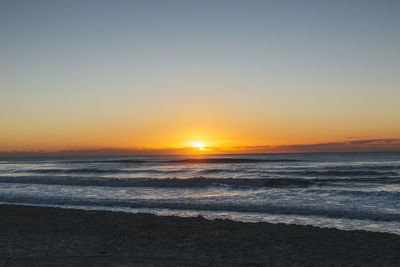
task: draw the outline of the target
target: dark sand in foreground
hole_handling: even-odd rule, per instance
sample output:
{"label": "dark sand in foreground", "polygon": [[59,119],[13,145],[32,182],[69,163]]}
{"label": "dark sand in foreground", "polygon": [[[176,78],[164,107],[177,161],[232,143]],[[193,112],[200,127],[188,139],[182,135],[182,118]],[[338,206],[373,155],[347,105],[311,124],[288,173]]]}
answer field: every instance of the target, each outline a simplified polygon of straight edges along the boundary
{"label": "dark sand in foreground", "polygon": [[0,266],[7,266],[400,266],[400,236],[392,234],[357,231],[344,231],[333,229],[324,229],[302,226],[262,223],[244,223],[225,220],[207,220],[200,217],[196,218],[162,217],[146,214],[134,214],[98,211],[88,211],[52,208],[0,205]]}

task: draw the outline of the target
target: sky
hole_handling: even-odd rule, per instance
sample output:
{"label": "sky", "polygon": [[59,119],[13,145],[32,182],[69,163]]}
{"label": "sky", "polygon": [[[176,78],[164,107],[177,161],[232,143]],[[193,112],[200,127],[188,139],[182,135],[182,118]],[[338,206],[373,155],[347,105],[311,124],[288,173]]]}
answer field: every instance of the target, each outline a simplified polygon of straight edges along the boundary
{"label": "sky", "polygon": [[400,150],[400,1],[379,0],[313,1],[266,1],[205,0],[199,1],[145,0],[141,1],[61,0],[37,1],[0,0],[0,151],[37,151],[123,149],[143,151],[182,151],[186,148],[205,153],[233,151],[258,152],[302,151],[324,150]]}

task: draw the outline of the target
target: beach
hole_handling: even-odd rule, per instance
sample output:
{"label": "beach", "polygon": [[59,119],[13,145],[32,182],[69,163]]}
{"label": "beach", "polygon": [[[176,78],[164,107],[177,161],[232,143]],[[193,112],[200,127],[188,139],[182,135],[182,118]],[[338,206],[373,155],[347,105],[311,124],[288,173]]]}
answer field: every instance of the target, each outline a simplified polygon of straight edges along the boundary
{"label": "beach", "polygon": [[31,206],[0,205],[0,266],[7,266],[400,266],[400,235],[362,231],[348,231],[308,226],[263,223],[246,223],[220,219],[208,220],[201,217],[188,218],[105,211],[94,211]]}

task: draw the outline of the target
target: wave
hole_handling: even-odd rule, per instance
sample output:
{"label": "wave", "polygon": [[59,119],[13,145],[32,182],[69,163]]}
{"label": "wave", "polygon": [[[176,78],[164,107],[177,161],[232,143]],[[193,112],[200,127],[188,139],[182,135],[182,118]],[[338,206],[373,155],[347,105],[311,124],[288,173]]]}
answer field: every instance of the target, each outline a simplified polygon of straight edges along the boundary
{"label": "wave", "polygon": [[327,166],[323,167],[323,169],[330,170],[364,170],[362,171],[369,170],[400,170],[400,165],[377,165],[371,164],[373,165],[345,165],[331,166]]}
{"label": "wave", "polygon": [[242,163],[250,163],[281,162],[297,162],[300,160],[288,159],[261,159],[239,158],[202,158],[200,159],[188,159],[172,160],[166,161],[164,162],[171,163],[196,163],[217,164],[223,164]]}
{"label": "wave", "polygon": [[138,208],[162,209],[183,210],[210,211],[245,212],[253,212],[269,214],[292,215],[317,216],[322,216],[330,218],[339,218],[365,220],[384,221],[395,221],[400,222],[400,214],[381,211],[370,211],[349,209],[333,208],[328,209],[323,207],[313,206],[285,206],[273,204],[245,204],[223,203],[203,203],[195,202],[191,199],[187,199],[188,202],[179,202],[168,200],[158,200],[138,199],[132,200],[126,199],[122,200],[118,199],[89,199],[65,198],[49,198],[20,196],[2,194],[0,197],[0,202],[5,203],[31,204],[52,205],[67,205],[109,207]]}
{"label": "wave", "polygon": [[65,161],[64,163],[102,163],[132,163],[137,164],[144,163],[153,162],[155,161],[143,160],[125,159],[117,159],[113,160],[83,160]]}
{"label": "wave", "polygon": [[[302,177],[307,178],[320,178],[339,177],[348,179],[351,177],[362,177],[369,178],[380,177],[384,178],[389,177],[396,177],[400,178],[400,173],[393,171],[375,171],[371,170],[367,171],[355,170],[326,170],[322,169],[316,170],[308,170],[303,168],[277,169],[262,169],[246,167],[241,168],[209,168],[196,171],[200,176],[202,175],[224,173],[236,173],[242,176],[257,175],[261,178],[271,176],[291,177],[296,178]],[[194,169],[180,168],[182,169],[172,169],[166,168],[162,169],[150,168],[103,168],[94,167],[88,166],[90,167],[76,168],[46,168],[28,169],[0,170],[0,174],[14,173],[45,174],[80,174],[84,175],[121,174],[137,174],[141,173],[148,174],[173,174],[186,173],[189,171],[195,171]]]}
{"label": "wave", "polygon": [[306,187],[315,185],[320,186],[329,186],[333,185],[338,186],[346,186],[352,183],[385,184],[400,184],[400,178],[392,177],[386,177],[384,178],[314,178],[316,179],[308,178],[279,178],[265,179],[266,181],[264,185],[266,187]]}
{"label": "wave", "polygon": [[17,172],[30,173],[37,173],[41,174],[52,173],[57,174],[61,173],[65,174],[80,173],[104,174],[110,173],[114,174],[119,173],[126,173],[127,171],[119,169],[107,169],[87,168],[83,168],[79,169],[37,169],[21,170]]}
{"label": "wave", "polygon": [[167,178],[163,179],[151,178],[108,178],[86,177],[56,177],[50,176],[34,177],[30,176],[10,177],[4,177],[4,176],[0,178],[0,183],[13,183],[36,184],[61,185],[97,186],[122,187],[170,187],[174,188],[179,187],[196,187],[219,186],[223,185],[234,186],[255,186],[259,187],[264,185],[264,179],[254,179],[212,178],[201,177],[185,178]]}
{"label": "wave", "polygon": [[308,190],[308,192],[311,192],[321,194],[321,193],[326,194],[342,195],[346,196],[350,196],[355,197],[353,196],[366,197],[386,197],[396,199],[400,199],[400,192],[398,191],[368,191],[350,190],[346,190],[328,189],[330,190],[322,189],[318,189],[314,190]]}
{"label": "wave", "polygon": [[346,186],[352,183],[400,184],[400,178],[372,179],[357,178],[347,179],[343,178],[325,179],[291,178],[261,178],[257,179],[243,178],[216,178],[204,177],[180,178],[132,178],[86,177],[78,176],[79,177],[68,176],[0,176],[0,183],[13,183],[36,184],[61,185],[99,186],[120,187],[169,187],[173,188],[180,187],[202,187],[219,186],[242,187],[264,187],[275,188],[294,187],[327,186],[335,185],[336,186]]}
{"label": "wave", "polygon": [[132,164],[155,163],[173,163],[177,164],[182,163],[180,164],[201,163],[218,163],[223,164],[246,163],[252,163],[275,162],[294,162],[303,161],[305,160],[289,159],[266,159],[244,158],[188,158],[184,159],[164,160],[154,160],[156,159],[148,160],[126,159],[118,159],[96,160],[84,160],[64,161],[64,163],[123,163]]}
{"label": "wave", "polygon": [[[222,173],[222,172],[225,173],[237,172],[241,172],[243,171],[242,169],[240,170],[224,169],[204,169],[206,170],[202,170],[197,173],[200,173],[205,174]],[[246,170],[247,173],[251,172],[247,170]]]}
{"label": "wave", "polygon": [[166,174],[181,173],[186,170],[156,170],[152,169],[140,170],[134,169],[136,170],[122,169],[110,169],[88,168],[78,168],[76,169],[37,169],[19,170],[16,172],[20,173],[49,174],[122,174],[143,173],[162,174]]}
{"label": "wave", "polygon": [[354,170],[306,170],[308,171],[304,171],[282,172],[283,173],[287,173],[301,175],[322,176],[372,176],[391,175],[396,175],[400,174],[398,172],[384,171],[376,171],[368,170],[370,171]]}

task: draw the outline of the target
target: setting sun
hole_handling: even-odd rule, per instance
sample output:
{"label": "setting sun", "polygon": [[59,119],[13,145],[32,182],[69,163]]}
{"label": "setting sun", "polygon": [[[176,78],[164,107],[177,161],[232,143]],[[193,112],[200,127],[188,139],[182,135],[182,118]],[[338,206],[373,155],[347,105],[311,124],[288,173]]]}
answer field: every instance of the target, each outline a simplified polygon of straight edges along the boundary
{"label": "setting sun", "polygon": [[204,150],[205,148],[205,146],[203,142],[189,142],[191,146],[191,147],[195,148],[199,150]]}

